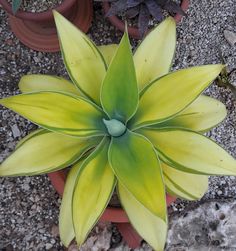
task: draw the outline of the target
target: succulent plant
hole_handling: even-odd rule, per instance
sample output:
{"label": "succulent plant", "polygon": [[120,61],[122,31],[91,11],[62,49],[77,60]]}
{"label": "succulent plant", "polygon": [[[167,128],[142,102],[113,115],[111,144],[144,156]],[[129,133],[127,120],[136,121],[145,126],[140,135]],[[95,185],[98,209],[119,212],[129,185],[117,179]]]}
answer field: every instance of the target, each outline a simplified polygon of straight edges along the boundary
{"label": "succulent plant", "polygon": [[105,15],[110,16],[111,16],[123,13],[125,13],[127,18],[133,18],[137,16],[138,16],[138,26],[140,35],[142,38],[148,28],[149,22],[151,16],[158,22],[162,21],[163,17],[163,10],[167,11],[168,12],[172,15],[178,13],[182,15],[186,15],[184,11],[181,9],[180,5],[175,2],[172,0],[101,0],[103,1],[107,1],[111,2],[111,6],[107,14]]}
{"label": "succulent plant", "polygon": [[[228,88],[230,89],[233,95],[235,100],[236,100],[236,87],[232,84],[230,79],[232,74],[236,72],[236,68],[235,68],[230,71],[228,71],[227,67],[224,67],[221,72],[219,76],[217,78],[217,82],[216,80],[217,85],[221,87]],[[220,51],[219,50],[221,61],[223,64],[227,64],[226,63],[222,55],[222,52]]]}
{"label": "succulent plant", "polygon": [[13,14],[16,14],[20,7],[22,3],[22,0],[12,0],[12,10]]}
{"label": "succulent plant", "polygon": [[15,152],[0,165],[0,176],[32,175],[50,172],[72,166],[67,177],[59,218],[60,235],[63,243],[68,246],[73,238],[81,245],[107,206],[115,188],[117,189],[121,203],[135,229],[155,250],[164,250],[167,228],[166,192],[188,200],[200,199],[208,187],[208,175],[236,175],[236,161],[217,144],[202,134],[222,121],[226,115],[225,105],[216,100],[201,94],[220,73],[224,65],[212,65],[198,66],[169,73],[175,49],[176,30],[175,21],[170,17],[149,33],[133,55],[127,33],[124,34],[120,44],[97,47],[89,38],[58,13],[54,12],[64,63],[73,83],[63,78],[45,75],[27,75],[20,80],[19,87],[23,94],[1,99],[0,104],[20,114],[43,128],[30,134],[17,145]]}

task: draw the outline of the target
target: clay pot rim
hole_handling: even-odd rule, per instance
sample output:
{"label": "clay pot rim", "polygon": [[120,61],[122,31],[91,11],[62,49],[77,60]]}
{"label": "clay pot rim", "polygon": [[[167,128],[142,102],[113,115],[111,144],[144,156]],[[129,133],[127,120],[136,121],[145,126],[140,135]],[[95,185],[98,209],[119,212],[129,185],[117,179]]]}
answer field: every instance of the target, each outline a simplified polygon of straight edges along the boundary
{"label": "clay pot rim", "polygon": [[[52,9],[42,12],[35,13],[19,10],[15,15],[13,14],[11,4],[6,0],[0,0],[0,4],[2,5],[3,9],[5,9],[9,14],[22,19],[34,21],[45,21],[52,20],[53,18]],[[65,12],[68,8],[69,10],[77,0],[63,0],[62,3],[55,8],[53,9],[61,13]]]}
{"label": "clay pot rim", "polygon": [[[107,17],[112,24],[116,27],[123,32],[124,32],[125,27],[125,23],[119,18],[115,15],[113,16]],[[128,28],[128,32],[133,38],[140,39],[140,37],[139,32],[137,27],[133,26],[129,27]],[[186,11],[188,8],[190,3],[189,0],[181,0],[181,7],[183,11]],[[108,1],[102,3],[103,9],[105,14],[107,13],[110,7],[110,5]],[[179,23],[181,20],[183,16],[179,14],[176,14],[173,18],[175,19],[176,23]]]}
{"label": "clay pot rim", "polygon": [[[129,219],[127,215],[123,209],[121,208],[111,207],[107,207],[103,214],[101,215],[100,220],[100,221],[120,223],[125,223],[129,222]],[[66,173],[65,169],[64,169],[50,173],[48,173],[48,176],[53,186],[60,196],[62,197],[65,184],[66,177]],[[167,194],[166,197],[167,206],[171,205],[170,204],[176,200],[176,197],[174,197],[170,195]]]}
{"label": "clay pot rim", "polygon": [[[37,21],[25,20],[8,14],[10,26],[13,33],[17,36],[20,41],[28,47],[37,51],[50,52],[55,52],[60,51],[60,48],[56,28],[54,24],[54,20],[42,21]],[[70,20],[74,25],[78,27],[85,33],[87,32],[91,25],[93,17],[93,11],[92,0],[80,0],[75,2],[73,6],[66,10],[62,14],[66,16],[68,20]]]}

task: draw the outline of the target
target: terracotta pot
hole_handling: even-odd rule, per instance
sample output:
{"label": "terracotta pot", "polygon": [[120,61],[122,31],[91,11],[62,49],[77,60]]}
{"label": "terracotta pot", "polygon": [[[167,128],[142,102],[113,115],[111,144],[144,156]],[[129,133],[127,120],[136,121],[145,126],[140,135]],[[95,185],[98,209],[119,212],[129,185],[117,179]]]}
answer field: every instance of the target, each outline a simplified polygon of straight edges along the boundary
{"label": "terracotta pot", "polygon": [[[100,219],[100,221],[111,222],[115,223],[122,236],[129,246],[131,248],[135,248],[139,246],[142,240],[142,239],[131,225],[127,216],[127,215],[123,209],[119,208],[108,207],[103,214]],[[48,174],[52,184],[57,192],[58,192],[61,197],[62,197],[66,179],[66,174],[65,170],[61,170],[59,171],[53,172]],[[168,207],[172,202],[173,202],[177,199],[176,198],[169,195],[166,195],[166,199]]]}
{"label": "terracotta pot", "polygon": [[[119,17],[115,16],[109,16],[111,17],[107,17],[112,24],[118,29],[123,32],[124,32],[125,28],[125,23]],[[128,31],[129,35],[136,39],[140,39],[141,38],[137,27],[128,27]],[[183,11],[186,11],[188,9],[189,5],[189,0],[182,0],[181,3],[181,7]],[[103,2],[103,9],[105,14],[109,11],[110,7],[110,3],[108,2]],[[181,21],[182,17],[182,15],[178,14],[177,13],[174,17],[174,18],[177,24],[178,23]]]}
{"label": "terracotta pot", "polygon": [[[9,4],[7,0],[0,0],[0,5],[8,12],[10,25],[12,30],[21,42],[27,46],[33,49],[38,51],[51,52],[55,52],[60,50],[56,29],[53,17],[52,10],[48,10],[44,12],[38,13],[27,12],[19,10],[14,16],[12,10],[11,4]],[[92,4],[92,0],[64,0],[58,7],[54,8],[83,31],[87,32],[91,24],[93,12]]]}

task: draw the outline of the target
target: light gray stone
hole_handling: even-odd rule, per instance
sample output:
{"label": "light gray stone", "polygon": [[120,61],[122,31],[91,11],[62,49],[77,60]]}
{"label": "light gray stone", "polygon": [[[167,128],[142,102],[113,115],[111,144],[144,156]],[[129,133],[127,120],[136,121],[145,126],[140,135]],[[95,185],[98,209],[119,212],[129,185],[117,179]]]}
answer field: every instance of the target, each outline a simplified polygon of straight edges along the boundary
{"label": "light gray stone", "polygon": [[224,33],[225,38],[229,43],[231,46],[236,46],[236,33],[228,30],[225,30]]}

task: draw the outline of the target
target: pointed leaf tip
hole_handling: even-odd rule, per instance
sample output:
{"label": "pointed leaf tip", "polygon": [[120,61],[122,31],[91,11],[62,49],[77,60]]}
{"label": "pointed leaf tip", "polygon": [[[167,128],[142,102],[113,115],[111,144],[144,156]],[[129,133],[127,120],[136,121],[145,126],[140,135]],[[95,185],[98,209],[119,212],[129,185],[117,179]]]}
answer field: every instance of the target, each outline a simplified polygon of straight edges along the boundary
{"label": "pointed leaf tip", "polygon": [[116,119],[121,121],[126,122],[132,117],[136,110],[138,105],[138,99],[139,99],[137,83],[134,65],[132,52],[129,41],[128,34],[124,33],[118,48],[110,64],[104,79],[103,82],[100,98],[101,98],[101,103],[104,110],[108,114],[110,119]]}
{"label": "pointed leaf tip", "polygon": [[55,19],[59,17],[60,16],[62,15],[58,12],[59,11],[53,10],[52,11],[54,18]]}
{"label": "pointed leaf tip", "polygon": [[162,77],[154,81],[146,87],[142,93],[140,98],[139,107],[133,119],[132,123],[136,124],[135,128],[153,124],[169,119],[173,117],[178,113],[182,111],[192,103],[215,79],[220,73],[224,66],[220,64],[216,64],[214,65],[207,65],[192,67],[176,71]]}
{"label": "pointed leaf tip", "polygon": [[172,17],[166,19],[154,28],[145,38],[138,47],[134,55],[134,60],[137,78],[138,85],[140,90],[141,90],[152,81],[168,73],[171,67],[175,51],[176,43],[176,24]]}
{"label": "pointed leaf tip", "polygon": [[174,128],[174,127],[190,129],[191,130],[201,132],[205,132],[211,129],[224,120],[227,115],[227,111],[225,105],[219,101],[213,98],[204,95],[200,95],[196,100],[180,113],[176,116],[169,120],[165,121],[161,123],[158,123],[150,127],[158,129],[165,127],[170,127]]}
{"label": "pointed leaf tip", "polygon": [[214,175],[236,175],[236,160],[222,148],[213,141],[205,136],[195,132],[184,129],[171,129],[169,128],[156,131],[150,130],[148,129],[142,130],[142,134],[149,138],[160,154],[162,155],[163,161],[167,163],[177,169],[181,171],[187,172],[195,174]]}
{"label": "pointed leaf tip", "polygon": [[[88,36],[87,36],[73,24],[57,12],[54,12],[54,16],[61,49],[64,62],[65,65],[70,78],[73,82],[79,88],[82,93],[88,97],[97,104],[100,104],[100,87],[105,74],[107,66],[102,55],[97,47]],[[89,74],[92,72],[94,74]]]}
{"label": "pointed leaf tip", "polygon": [[66,92],[80,96],[80,93],[78,89],[69,81],[61,77],[48,75],[40,74],[28,74],[30,75],[25,75],[21,78],[19,83],[18,86],[21,92],[24,93],[34,92],[45,91],[53,91]]}
{"label": "pointed leaf tip", "polygon": [[119,182],[118,185],[118,191],[119,197],[123,207],[126,212],[131,223],[136,230],[143,239],[148,242],[148,244],[152,246],[155,251],[163,251],[165,246],[168,224],[168,223],[150,212],[147,208],[137,201],[135,197]]}
{"label": "pointed leaf tip", "polygon": [[125,33],[128,37],[128,25],[126,20],[125,23],[125,28],[124,35]]}

